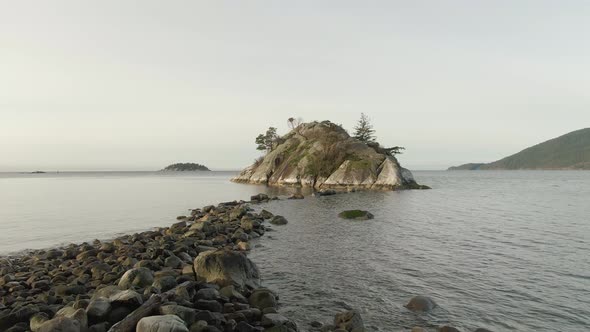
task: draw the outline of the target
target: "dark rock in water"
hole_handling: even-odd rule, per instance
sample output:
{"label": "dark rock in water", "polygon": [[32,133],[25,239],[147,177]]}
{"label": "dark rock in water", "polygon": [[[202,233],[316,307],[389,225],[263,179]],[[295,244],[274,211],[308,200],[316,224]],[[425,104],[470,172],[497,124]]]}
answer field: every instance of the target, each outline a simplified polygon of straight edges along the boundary
{"label": "dark rock in water", "polygon": [[275,294],[271,290],[264,288],[260,288],[253,291],[249,298],[249,304],[253,307],[262,310],[266,308],[273,307],[273,308],[277,306],[277,298]]}
{"label": "dark rock in water", "polygon": [[269,222],[272,224],[277,225],[286,225],[288,222],[286,218],[282,216],[278,215],[277,215],[273,217],[272,218]]}
{"label": "dark rock in water", "polygon": [[259,193],[259,194],[251,196],[250,200],[256,202],[268,201],[270,199],[268,195],[261,193]]}
{"label": "dark rock in water", "polygon": [[264,209],[260,212],[260,216],[264,219],[269,219],[273,217],[275,215],[270,212]]}
{"label": "dark rock in water", "polygon": [[357,310],[350,310],[336,314],[334,320],[334,324],[337,329],[341,329],[346,331],[363,332],[365,331],[364,323],[360,314]]}
{"label": "dark rock in water", "polygon": [[189,332],[189,331],[182,319],[175,315],[163,315],[159,316],[151,316],[142,318],[138,323],[136,328],[136,332]]}
{"label": "dark rock in water", "polygon": [[332,189],[324,189],[326,190],[321,190],[314,193],[315,196],[327,196],[336,195],[337,193],[337,191]]}
{"label": "dark rock in water", "polygon": [[242,253],[223,249],[205,252],[196,257],[194,264],[194,269],[198,280],[203,280],[209,283],[213,283],[223,287],[233,285],[240,288],[248,287],[256,288],[260,282],[258,269],[254,263]]}
{"label": "dark rock in water", "polygon": [[338,215],[340,218],[358,220],[367,220],[372,219],[375,217],[370,212],[362,210],[348,210],[340,213]]}
{"label": "dark rock in water", "polygon": [[435,308],[437,305],[432,299],[426,296],[415,296],[410,300],[408,304],[405,305],[406,308],[412,311],[422,312],[426,312],[431,310]]}
{"label": "dark rock in water", "polygon": [[288,197],[288,199],[304,199],[304,195],[303,195],[299,193],[295,193]]}
{"label": "dark rock in water", "polygon": [[279,314],[274,313],[270,313],[262,316],[261,325],[266,329],[263,331],[272,331],[277,332],[282,331],[289,332],[293,331],[294,332],[298,330],[296,324],[292,321],[285,317]]}
{"label": "dark rock in water", "polygon": [[142,268],[134,268],[128,271],[122,276],[118,286],[124,289],[127,289],[134,286],[141,288],[146,287],[152,284],[154,280],[153,273],[152,271],[146,268],[140,267]]}

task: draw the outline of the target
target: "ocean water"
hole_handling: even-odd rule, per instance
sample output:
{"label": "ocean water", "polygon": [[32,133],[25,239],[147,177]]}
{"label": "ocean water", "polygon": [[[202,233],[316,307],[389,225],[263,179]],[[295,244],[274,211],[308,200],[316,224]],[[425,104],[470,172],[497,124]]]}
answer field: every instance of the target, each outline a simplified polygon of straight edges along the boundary
{"label": "ocean water", "polygon": [[[296,320],[302,331],[310,330],[310,321],[328,322],[335,313],[346,308],[359,308],[369,331],[406,331],[415,326],[434,327],[449,323],[466,332],[482,327],[495,331],[586,331],[590,329],[590,172],[580,171],[443,171],[439,172],[414,172],[418,182],[432,186],[432,191],[362,192],[323,197],[306,196],[304,200],[276,201],[256,206],[284,216],[290,221],[286,226],[276,226],[258,241],[250,256],[259,266],[265,284],[279,293],[282,313]],[[227,200],[244,199],[259,192],[283,195],[292,190],[229,183],[232,172],[212,172],[171,174],[140,172],[132,173],[0,174],[0,253],[113,237],[119,234],[169,225],[191,208]],[[429,295],[439,304],[431,313],[411,313],[402,306],[414,295]],[[339,220],[337,213],[352,208],[367,209],[376,216],[368,221]]]}

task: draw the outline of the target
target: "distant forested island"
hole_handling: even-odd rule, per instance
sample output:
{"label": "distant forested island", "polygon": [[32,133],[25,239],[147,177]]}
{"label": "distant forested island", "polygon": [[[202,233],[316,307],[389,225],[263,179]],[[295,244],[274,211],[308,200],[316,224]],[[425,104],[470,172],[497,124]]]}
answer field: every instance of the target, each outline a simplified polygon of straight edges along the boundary
{"label": "distant forested island", "polygon": [[176,163],[168,166],[161,170],[164,171],[210,171],[210,169],[203,165],[196,163]]}
{"label": "distant forested island", "polygon": [[497,161],[490,163],[471,163],[448,168],[448,170],[514,170],[527,169],[550,170],[590,170],[590,128],[580,129],[544,142],[528,148],[517,153]]}

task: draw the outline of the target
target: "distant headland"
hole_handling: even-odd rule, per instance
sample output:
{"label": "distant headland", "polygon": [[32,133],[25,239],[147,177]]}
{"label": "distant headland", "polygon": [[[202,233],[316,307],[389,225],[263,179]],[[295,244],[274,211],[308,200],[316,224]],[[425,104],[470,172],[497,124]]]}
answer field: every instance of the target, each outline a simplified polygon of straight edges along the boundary
{"label": "distant headland", "polygon": [[490,163],[470,163],[452,167],[447,170],[536,170],[590,170],[590,128],[587,128],[575,131],[530,147],[517,153],[497,161]]}
{"label": "distant headland", "polygon": [[176,163],[168,166],[161,170],[162,171],[209,171],[211,170],[207,167],[203,165],[196,163]]}

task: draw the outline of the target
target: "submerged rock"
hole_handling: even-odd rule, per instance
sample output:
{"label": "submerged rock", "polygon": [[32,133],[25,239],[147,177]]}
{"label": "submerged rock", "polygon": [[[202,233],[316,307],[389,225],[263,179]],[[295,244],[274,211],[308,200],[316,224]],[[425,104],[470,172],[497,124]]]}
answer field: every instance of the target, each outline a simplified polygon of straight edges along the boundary
{"label": "submerged rock", "polygon": [[370,212],[362,210],[348,210],[342,212],[338,214],[339,217],[344,219],[363,220],[373,219],[375,217]]}
{"label": "submerged rock", "polygon": [[269,221],[271,224],[278,225],[286,225],[288,222],[286,218],[282,216],[278,215],[276,215]]}
{"label": "submerged rock", "polygon": [[346,331],[357,332],[364,332],[365,330],[364,323],[359,312],[356,310],[350,310],[348,311],[342,312],[335,315],[334,322],[334,326],[339,329]]}
{"label": "submerged rock", "polygon": [[435,308],[437,305],[430,297],[424,296],[414,296],[405,306],[406,308],[412,311],[422,312],[426,312],[431,310]]}

